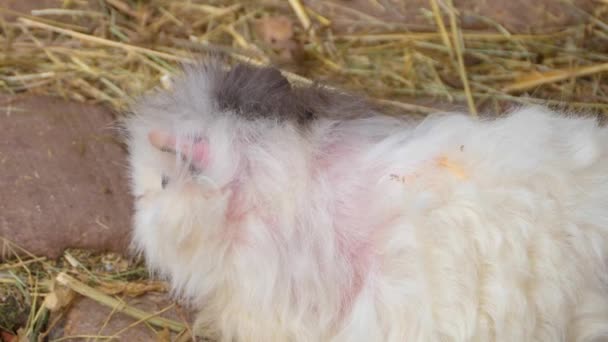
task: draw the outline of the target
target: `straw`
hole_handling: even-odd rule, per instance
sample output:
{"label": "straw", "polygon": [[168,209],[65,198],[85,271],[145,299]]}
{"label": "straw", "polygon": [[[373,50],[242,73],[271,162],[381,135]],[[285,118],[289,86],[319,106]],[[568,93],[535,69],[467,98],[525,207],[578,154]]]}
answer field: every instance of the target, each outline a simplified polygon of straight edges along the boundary
{"label": "straw", "polygon": [[[201,59],[200,52],[223,52],[230,63],[248,62],[260,65],[281,65],[283,74],[292,82],[310,84],[315,80],[326,81],[334,87],[350,90],[364,90],[373,100],[402,115],[424,115],[451,105],[467,105],[469,112],[484,111],[489,103],[515,103],[508,95],[529,92],[537,99],[564,109],[585,110],[591,108],[605,114],[607,106],[605,79],[608,56],[602,47],[608,40],[604,19],[593,14],[603,12],[608,5],[599,1],[594,12],[576,9],[586,21],[583,25],[558,26],[552,33],[510,32],[496,22],[473,13],[462,12],[489,25],[489,30],[463,30],[459,24],[459,14],[449,1],[431,0],[426,2],[433,26],[389,23],[367,13],[332,2],[323,3],[324,8],[332,9],[332,16],[321,14],[318,7],[300,0],[290,0],[283,5],[269,2],[256,3],[225,1],[203,4],[186,1],[153,0],[136,4],[130,0],[101,0],[93,7],[77,1],[65,8],[38,8],[31,13],[20,13],[6,9],[0,11],[18,17],[12,21],[0,20],[6,34],[0,41],[6,48],[0,52],[4,67],[0,71],[0,87],[8,93],[29,92],[59,96],[79,101],[106,103],[120,114],[134,98],[157,86],[183,64]],[[304,60],[276,61],[277,53],[256,34],[255,21],[278,14],[291,18],[296,27],[294,39],[304,53]],[[434,94],[437,105],[420,106],[415,99],[402,97],[404,93]],[[352,32],[334,30],[332,23],[351,21],[357,29]],[[375,2],[372,6],[386,12],[393,10],[388,3]],[[422,31],[411,31],[413,27],[427,28]]]}
{"label": "straw", "polygon": [[166,310],[151,314],[139,309],[130,306],[89,286],[88,286],[65,273],[60,273],[56,279],[59,283],[86,297],[89,297],[97,302],[139,320],[135,323],[139,323],[145,321],[155,326],[163,328],[166,327],[176,332],[180,332],[185,329],[184,325],[178,322],[163,318],[157,316]]}

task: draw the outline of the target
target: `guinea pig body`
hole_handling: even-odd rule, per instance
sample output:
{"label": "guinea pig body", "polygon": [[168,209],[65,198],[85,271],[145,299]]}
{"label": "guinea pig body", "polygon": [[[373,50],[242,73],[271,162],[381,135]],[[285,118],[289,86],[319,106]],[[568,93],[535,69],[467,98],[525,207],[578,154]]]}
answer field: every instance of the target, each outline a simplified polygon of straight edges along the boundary
{"label": "guinea pig body", "polygon": [[[537,107],[522,109],[496,120],[477,120],[455,113],[438,114],[415,124],[379,114],[353,98],[316,89],[295,89],[271,69],[248,68],[223,71],[212,64],[187,70],[172,92],[157,93],[139,100],[125,124],[128,134],[132,190],[136,198],[133,246],[142,252],[151,270],[168,279],[175,293],[200,310],[196,326],[207,335],[223,341],[597,341],[608,339],[608,132],[592,119],[568,117]],[[255,94],[242,92],[257,87]]]}

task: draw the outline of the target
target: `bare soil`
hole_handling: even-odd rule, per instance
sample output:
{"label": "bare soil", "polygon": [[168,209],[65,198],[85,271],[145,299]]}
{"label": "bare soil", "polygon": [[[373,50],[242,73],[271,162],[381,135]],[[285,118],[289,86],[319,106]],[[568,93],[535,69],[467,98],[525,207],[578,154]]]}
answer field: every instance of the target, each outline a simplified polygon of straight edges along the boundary
{"label": "bare soil", "polygon": [[81,104],[48,97],[34,96],[2,96],[0,100],[0,130],[3,134],[0,145],[0,162],[2,168],[0,186],[0,235],[37,255],[53,258],[59,256],[65,248],[82,248],[106,251],[125,252],[129,235],[131,199],[127,189],[125,152],[118,143],[112,126],[114,119],[109,110],[99,106]]}

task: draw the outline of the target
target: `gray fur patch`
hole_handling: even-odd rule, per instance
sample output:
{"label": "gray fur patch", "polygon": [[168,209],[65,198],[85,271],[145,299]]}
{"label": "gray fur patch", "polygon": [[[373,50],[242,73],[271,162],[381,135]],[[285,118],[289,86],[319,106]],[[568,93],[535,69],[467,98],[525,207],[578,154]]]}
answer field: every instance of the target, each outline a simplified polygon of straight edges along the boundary
{"label": "gray fur patch", "polygon": [[289,82],[277,69],[268,67],[260,67],[244,64],[238,64],[226,72],[218,67],[207,69],[211,82],[211,89],[220,110],[231,110],[247,119],[266,118],[275,119],[280,121],[287,120],[305,124],[317,118],[325,117],[336,119],[343,119],[369,116],[373,114],[373,109],[363,98],[332,91],[317,85],[305,87],[294,87]]}

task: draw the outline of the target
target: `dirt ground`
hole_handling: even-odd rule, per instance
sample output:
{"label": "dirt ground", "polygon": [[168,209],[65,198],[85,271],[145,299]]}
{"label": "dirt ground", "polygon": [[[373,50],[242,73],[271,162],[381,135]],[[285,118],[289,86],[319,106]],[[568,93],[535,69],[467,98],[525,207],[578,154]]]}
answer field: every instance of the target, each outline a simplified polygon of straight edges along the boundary
{"label": "dirt ground", "polygon": [[66,247],[124,252],[128,242],[131,202],[125,177],[126,163],[124,151],[116,140],[112,113],[106,108],[65,101],[60,99],[40,96],[0,96],[1,116],[0,129],[3,133],[3,141],[0,153],[2,172],[0,179],[0,235],[26,248],[32,253],[53,258],[59,256]]}

